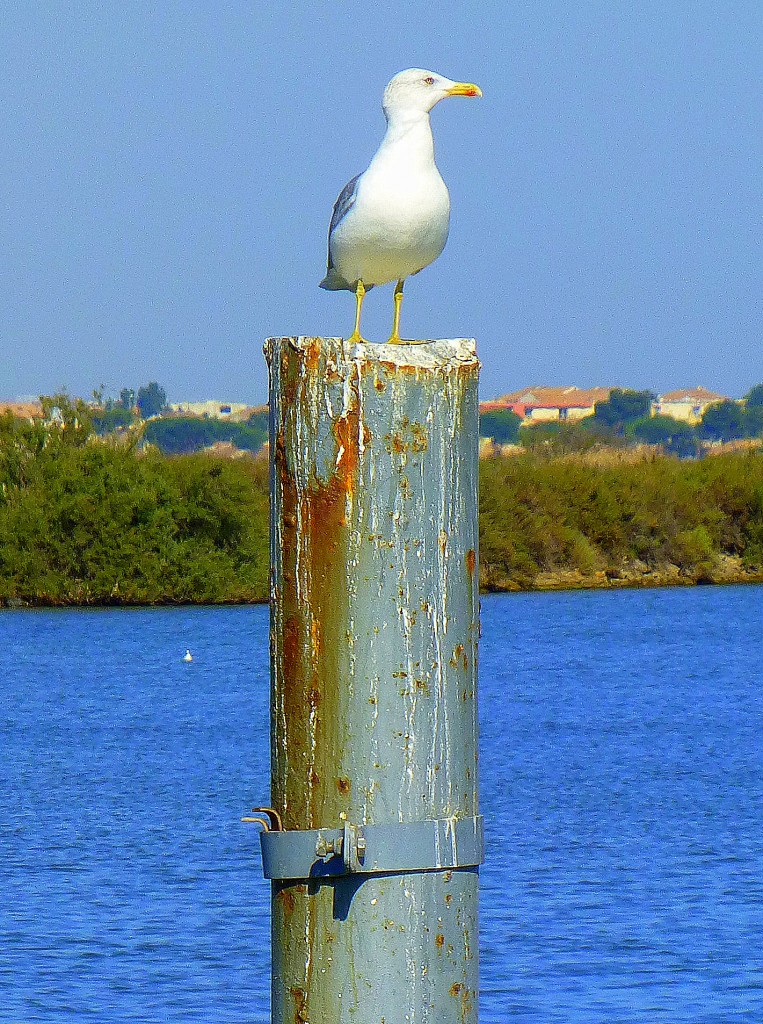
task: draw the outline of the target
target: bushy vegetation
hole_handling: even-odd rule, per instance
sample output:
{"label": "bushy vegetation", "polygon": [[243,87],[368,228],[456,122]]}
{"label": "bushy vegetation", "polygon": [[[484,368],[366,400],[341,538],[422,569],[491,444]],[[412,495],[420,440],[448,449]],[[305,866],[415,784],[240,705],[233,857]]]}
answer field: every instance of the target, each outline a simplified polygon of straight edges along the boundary
{"label": "bushy vegetation", "polygon": [[648,444],[661,446],[664,452],[683,458],[694,458],[702,453],[696,430],[690,424],[666,415],[640,417],[627,424],[625,430],[626,437]]}
{"label": "bushy vegetation", "polygon": [[155,445],[165,454],[182,454],[197,451],[219,442],[229,442],[239,449],[249,451],[258,451],[267,439],[267,423],[257,422],[242,423],[210,418],[188,417],[155,418],[147,423],[143,436],[144,440]]}
{"label": "bushy vegetation", "polygon": [[712,404],[705,410],[698,428],[699,437],[712,441],[726,441],[758,436],[763,432],[763,408],[754,405],[744,406],[729,400]]}
{"label": "bushy vegetation", "polygon": [[139,454],[132,446],[95,440],[87,408],[81,403],[69,403],[59,396],[47,405],[58,410],[58,422],[32,425],[7,417],[0,418],[0,599],[42,604],[90,604],[243,601],[265,600],[267,593],[267,475],[265,467],[250,460],[235,463],[201,454],[172,459],[153,453]]}
{"label": "bushy vegetation", "polygon": [[483,582],[489,587],[528,586],[539,573],[576,569],[584,574],[613,571],[636,561],[653,570],[669,563],[701,577],[724,555],[740,555],[744,566],[763,567],[763,457],[749,453],[688,462],[657,456],[637,462],[622,461],[603,466],[578,458],[547,459],[530,456],[488,459],[481,464],[480,519]]}
{"label": "bushy vegetation", "polygon": [[[152,448],[141,452],[138,431],[121,441],[95,436],[92,409],[63,395],[44,399],[45,422],[33,424],[0,416],[0,602],[21,601],[36,604],[92,604],[251,601],[266,600],[268,572],[268,469],[261,459],[225,460],[206,453],[167,456]],[[480,510],[482,583],[488,588],[533,587],[541,574],[573,570],[594,582],[597,574],[614,577],[630,565],[646,572],[669,564],[693,579],[710,578],[725,555],[737,556],[741,565],[763,571],[763,456],[752,453],[686,461],[655,454],[636,460],[625,446],[605,454],[582,450],[551,458],[546,450],[484,460],[481,465]],[[557,424],[556,441],[570,428]]]}
{"label": "bushy vegetation", "polygon": [[104,408],[95,412],[92,418],[93,426],[97,434],[104,436],[126,429],[135,423],[136,418],[132,410],[119,405],[112,404],[108,408]]}
{"label": "bushy vegetation", "polygon": [[156,382],[151,382],[144,387],[140,387],[137,393],[136,404],[140,412],[142,418],[146,419],[160,414],[167,404],[167,396],[165,390]]}
{"label": "bushy vegetation", "polygon": [[497,444],[516,444],[518,440],[521,417],[509,409],[499,409],[480,413],[480,436],[490,438]]}
{"label": "bushy vegetation", "polygon": [[594,423],[592,417],[578,422],[556,421],[542,421],[535,424],[522,426],[519,431],[519,443],[531,452],[552,457],[582,452],[601,447],[623,447],[625,440]]}
{"label": "bushy vegetation", "polygon": [[650,391],[638,391],[615,388],[611,392],[607,400],[595,403],[591,425],[611,431],[615,435],[623,435],[628,424],[634,421],[649,416],[652,401],[657,397]]}

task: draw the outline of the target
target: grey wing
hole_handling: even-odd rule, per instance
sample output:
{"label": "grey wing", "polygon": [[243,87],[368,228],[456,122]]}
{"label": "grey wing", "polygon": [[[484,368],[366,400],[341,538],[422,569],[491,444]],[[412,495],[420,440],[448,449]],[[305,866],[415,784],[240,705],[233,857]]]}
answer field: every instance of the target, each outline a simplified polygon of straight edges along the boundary
{"label": "grey wing", "polygon": [[[333,232],[355,203],[357,191],[357,182],[362,175],[358,174],[345,185],[339,195],[334,206],[328,234],[330,244],[330,239]],[[329,245],[327,268],[329,272],[334,268]]]}

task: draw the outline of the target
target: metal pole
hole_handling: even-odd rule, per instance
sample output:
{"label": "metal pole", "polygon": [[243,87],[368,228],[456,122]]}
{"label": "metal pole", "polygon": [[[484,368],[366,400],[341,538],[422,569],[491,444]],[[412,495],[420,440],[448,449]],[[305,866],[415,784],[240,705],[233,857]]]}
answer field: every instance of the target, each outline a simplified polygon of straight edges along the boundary
{"label": "metal pole", "polygon": [[454,340],[397,346],[350,345],[341,339],[269,338],[271,433],[271,718],[272,802],[285,831],[262,836],[272,882],[272,1021],[308,1024],[395,1024],[415,1022],[474,1024],[478,1018],[478,864],[481,857],[481,821],[478,810],[476,671],[478,635],[477,535],[478,363],[472,341]]}

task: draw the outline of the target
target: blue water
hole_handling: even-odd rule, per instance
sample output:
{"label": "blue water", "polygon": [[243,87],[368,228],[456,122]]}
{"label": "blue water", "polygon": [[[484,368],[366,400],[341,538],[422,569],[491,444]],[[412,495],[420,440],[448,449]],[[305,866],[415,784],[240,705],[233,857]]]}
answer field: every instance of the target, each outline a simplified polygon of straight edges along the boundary
{"label": "blue water", "polygon": [[[514,596],[484,598],[481,679],[482,807],[488,822],[488,860],[482,872],[482,1022],[564,1022],[568,1024],[731,1024],[763,1021],[763,587]],[[264,608],[115,611],[1,612],[0,617],[0,1022],[191,1022],[251,1024],[268,1021],[269,886],[261,879],[253,832],[238,822],[240,813],[268,796],[267,613]],[[187,646],[195,653],[192,665],[180,660]]]}

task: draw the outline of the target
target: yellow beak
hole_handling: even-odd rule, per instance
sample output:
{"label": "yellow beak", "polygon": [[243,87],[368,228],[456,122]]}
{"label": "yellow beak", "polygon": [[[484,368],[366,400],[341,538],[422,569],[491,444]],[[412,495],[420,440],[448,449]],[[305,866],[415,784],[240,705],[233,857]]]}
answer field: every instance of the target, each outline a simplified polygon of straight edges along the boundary
{"label": "yellow beak", "polygon": [[448,96],[482,97],[482,91],[476,84],[459,82],[453,85],[447,92]]}

